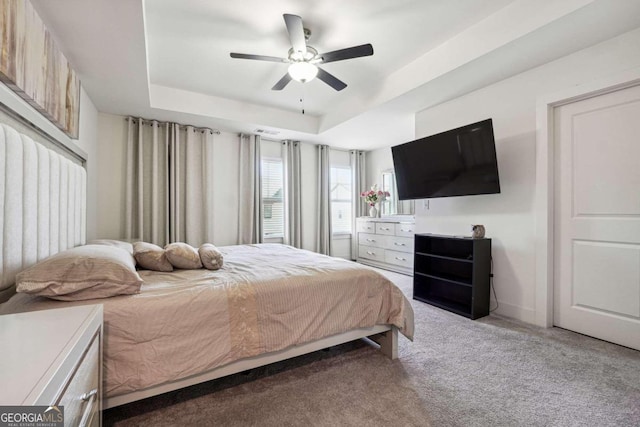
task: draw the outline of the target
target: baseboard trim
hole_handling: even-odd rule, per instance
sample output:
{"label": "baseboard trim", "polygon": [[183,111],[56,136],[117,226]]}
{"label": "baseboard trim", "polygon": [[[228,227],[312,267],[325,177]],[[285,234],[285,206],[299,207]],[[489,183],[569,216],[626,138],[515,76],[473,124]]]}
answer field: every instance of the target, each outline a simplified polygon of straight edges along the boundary
{"label": "baseboard trim", "polygon": [[503,302],[499,301],[499,305],[497,310],[492,312],[501,316],[510,318],[525,322],[531,324],[535,324],[535,310],[531,308],[527,308],[516,305]]}

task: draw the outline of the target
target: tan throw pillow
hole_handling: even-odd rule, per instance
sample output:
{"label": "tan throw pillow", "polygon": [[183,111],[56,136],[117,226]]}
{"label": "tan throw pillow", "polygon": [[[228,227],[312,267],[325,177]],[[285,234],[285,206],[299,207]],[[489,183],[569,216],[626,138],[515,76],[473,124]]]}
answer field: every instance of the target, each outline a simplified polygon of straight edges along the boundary
{"label": "tan throw pillow", "polygon": [[116,295],[131,294],[139,293],[140,287],[143,281],[135,270],[135,261],[132,255],[125,250],[116,247],[105,245],[86,245],[67,250],[54,255],[19,273],[16,278],[16,291],[20,292],[37,295],[59,300],[69,301],[111,297]]}
{"label": "tan throw pillow", "polygon": [[210,270],[216,270],[221,268],[223,264],[223,255],[214,245],[209,243],[205,243],[198,250],[201,261],[204,267]]}
{"label": "tan throw pillow", "polygon": [[175,242],[165,246],[165,252],[169,261],[175,268],[184,269],[199,269],[203,267],[197,250],[193,247],[185,243],[179,242]]}
{"label": "tan throw pillow", "polygon": [[139,267],[145,269],[163,272],[169,272],[173,271],[173,266],[168,260],[164,249],[154,244],[145,242],[135,242],[133,245],[134,257]]}
{"label": "tan throw pillow", "polygon": [[97,244],[95,245],[104,245],[117,247],[125,250],[133,255],[134,251],[132,243],[118,240],[108,239],[98,239],[91,241],[87,243],[91,245]]}

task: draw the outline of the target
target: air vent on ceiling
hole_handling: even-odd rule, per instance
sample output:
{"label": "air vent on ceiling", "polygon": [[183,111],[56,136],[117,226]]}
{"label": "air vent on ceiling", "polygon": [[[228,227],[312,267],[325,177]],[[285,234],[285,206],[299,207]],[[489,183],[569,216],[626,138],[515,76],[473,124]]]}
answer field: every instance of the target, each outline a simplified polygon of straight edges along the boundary
{"label": "air vent on ceiling", "polygon": [[276,135],[280,133],[279,131],[262,129],[257,129],[253,132],[261,134],[273,135]]}

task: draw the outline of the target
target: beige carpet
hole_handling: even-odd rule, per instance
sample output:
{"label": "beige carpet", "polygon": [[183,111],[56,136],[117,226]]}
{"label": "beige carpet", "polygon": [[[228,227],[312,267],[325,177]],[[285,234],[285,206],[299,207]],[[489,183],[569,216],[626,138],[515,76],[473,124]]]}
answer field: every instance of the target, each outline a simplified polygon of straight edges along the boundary
{"label": "beige carpet", "polygon": [[[374,349],[361,342],[351,343],[297,358],[109,410],[104,413],[104,426],[305,426],[563,426],[640,426],[640,352],[607,343],[557,328],[542,329],[494,316],[472,321],[428,305],[412,300],[416,316],[416,337],[413,343],[400,337],[400,359],[391,362]],[[381,271],[400,286],[407,295],[411,297],[411,277]]]}

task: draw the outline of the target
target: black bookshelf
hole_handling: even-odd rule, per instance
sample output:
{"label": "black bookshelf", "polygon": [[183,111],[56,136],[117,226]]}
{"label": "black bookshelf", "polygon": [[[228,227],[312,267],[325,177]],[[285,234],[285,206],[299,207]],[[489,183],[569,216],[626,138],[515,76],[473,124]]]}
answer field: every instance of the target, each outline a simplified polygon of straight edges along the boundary
{"label": "black bookshelf", "polygon": [[478,239],[427,234],[415,234],[414,272],[413,281],[413,298],[472,319],[476,319],[489,314],[490,293],[491,255],[491,239],[485,238]]}

